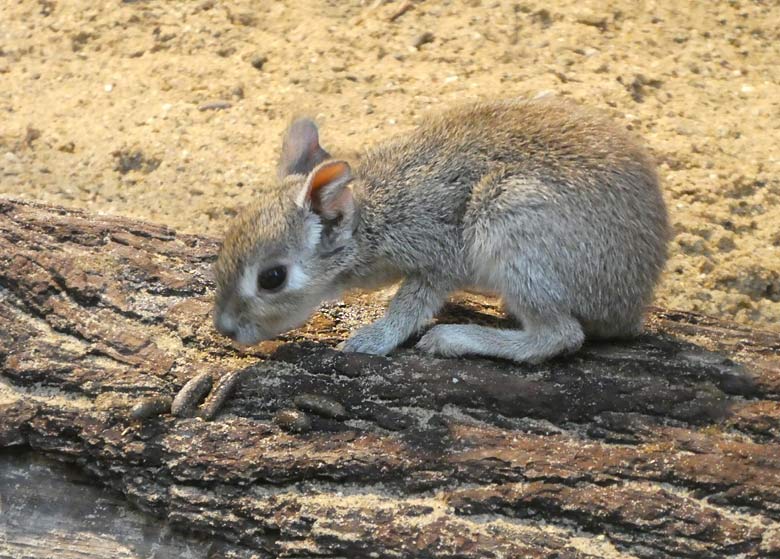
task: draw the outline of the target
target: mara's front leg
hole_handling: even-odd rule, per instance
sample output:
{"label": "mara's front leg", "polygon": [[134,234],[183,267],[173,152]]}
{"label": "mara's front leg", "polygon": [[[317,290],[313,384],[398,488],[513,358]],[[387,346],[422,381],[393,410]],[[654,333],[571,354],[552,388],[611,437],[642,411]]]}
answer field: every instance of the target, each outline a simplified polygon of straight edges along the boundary
{"label": "mara's front leg", "polygon": [[341,349],[347,352],[357,352],[381,355],[386,355],[425,325],[441,307],[450,290],[442,287],[443,281],[432,282],[426,277],[410,276],[405,279],[389,304],[384,316],[372,323],[358,329],[342,344]]}

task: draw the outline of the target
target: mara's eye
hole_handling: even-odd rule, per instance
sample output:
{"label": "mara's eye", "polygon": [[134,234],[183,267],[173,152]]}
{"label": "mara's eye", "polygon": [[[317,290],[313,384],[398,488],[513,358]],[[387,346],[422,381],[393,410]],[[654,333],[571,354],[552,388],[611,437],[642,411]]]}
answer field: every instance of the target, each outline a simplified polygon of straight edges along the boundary
{"label": "mara's eye", "polygon": [[287,275],[287,271],[285,266],[275,266],[277,267],[270,268],[259,273],[258,278],[258,287],[263,290],[270,291],[278,290],[284,283]]}

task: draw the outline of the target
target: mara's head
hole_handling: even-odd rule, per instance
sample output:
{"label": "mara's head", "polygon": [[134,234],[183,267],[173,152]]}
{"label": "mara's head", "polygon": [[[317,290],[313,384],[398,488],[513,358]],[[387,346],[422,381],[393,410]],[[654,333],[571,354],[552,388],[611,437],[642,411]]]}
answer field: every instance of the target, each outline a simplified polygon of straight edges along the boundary
{"label": "mara's head", "polygon": [[346,162],[332,159],[319,144],[317,127],[310,119],[298,119],[289,127],[284,138],[277,181],[257,201],[240,215],[227,233],[216,264],[217,289],[214,313],[214,325],[223,334],[242,344],[252,344],[275,336],[303,324],[323,301],[339,294],[339,277],[352,263],[356,251],[352,233],[357,219],[350,183],[352,171]]}

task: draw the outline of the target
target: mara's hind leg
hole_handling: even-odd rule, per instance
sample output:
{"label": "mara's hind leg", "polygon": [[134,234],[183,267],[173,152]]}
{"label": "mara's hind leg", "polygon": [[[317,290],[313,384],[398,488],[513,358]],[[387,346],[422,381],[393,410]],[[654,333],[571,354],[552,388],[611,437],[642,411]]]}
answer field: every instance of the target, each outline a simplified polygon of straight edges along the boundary
{"label": "mara's hind leg", "polygon": [[559,188],[532,177],[511,175],[502,166],[484,177],[474,188],[464,220],[464,239],[474,283],[480,287],[493,290],[501,294],[507,311],[522,321],[523,329],[501,329],[475,325],[436,325],[419,340],[418,347],[425,351],[447,356],[476,355],[504,358],[518,362],[536,363],[558,355],[575,351],[582,345],[585,335],[575,314],[581,294],[570,286],[587,280],[583,278],[582,233],[588,231],[588,223],[575,220],[577,211],[564,216],[551,213],[552,201],[560,195]]}
{"label": "mara's hind leg", "polygon": [[524,330],[501,329],[476,325],[436,325],[427,332],[418,343],[417,347],[427,352],[450,357],[466,355],[476,355],[501,358],[519,362],[538,363],[558,355],[573,352],[580,348],[584,340],[584,333],[578,321],[573,317],[555,313],[543,314],[526,311],[520,312],[513,306],[513,314],[519,315],[523,322]]}

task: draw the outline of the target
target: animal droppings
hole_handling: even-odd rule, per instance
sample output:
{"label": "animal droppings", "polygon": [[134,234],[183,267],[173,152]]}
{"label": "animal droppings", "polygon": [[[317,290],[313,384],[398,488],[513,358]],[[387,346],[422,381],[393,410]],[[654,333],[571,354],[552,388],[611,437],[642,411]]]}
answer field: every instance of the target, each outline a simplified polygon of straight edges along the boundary
{"label": "animal droppings", "polygon": [[311,430],[311,422],[308,416],[302,411],[295,409],[282,409],[277,412],[274,417],[274,422],[281,428],[286,431],[294,433],[303,433]]}
{"label": "animal droppings", "polygon": [[324,417],[336,419],[346,419],[348,414],[344,406],[337,401],[329,397],[320,395],[307,393],[296,396],[294,400],[294,405],[298,408]]}
{"label": "animal droppings", "polygon": [[144,399],[132,407],[130,411],[130,417],[133,419],[140,420],[167,413],[171,408],[172,401],[170,397],[160,396],[156,396]]}
{"label": "animal droppings", "polygon": [[210,373],[206,372],[195,376],[185,384],[175,397],[171,406],[171,412],[174,416],[181,417],[191,417],[194,413],[195,408],[199,405],[208,393],[211,388],[213,383],[213,379]]}
{"label": "animal droppings", "polygon": [[209,397],[199,410],[198,416],[204,419],[209,420],[216,416],[226,400],[232,393],[240,377],[242,371],[232,371],[222,376],[217,382]]}

